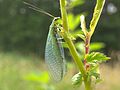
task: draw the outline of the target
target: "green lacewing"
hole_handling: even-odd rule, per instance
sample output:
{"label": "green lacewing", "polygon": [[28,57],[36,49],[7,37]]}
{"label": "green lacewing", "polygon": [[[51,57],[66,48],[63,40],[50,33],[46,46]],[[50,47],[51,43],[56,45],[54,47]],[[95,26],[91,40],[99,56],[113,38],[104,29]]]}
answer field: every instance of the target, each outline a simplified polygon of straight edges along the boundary
{"label": "green lacewing", "polygon": [[60,21],[61,20],[60,17],[55,17],[52,15],[42,10],[39,10],[39,8],[35,6],[25,2],[24,3],[30,6],[30,8],[36,11],[49,15],[49,16],[54,18],[49,28],[49,32],[47,38],[45,50],[45,61],[50,72],[50,76],[51,76],[53,80],[58,82],[59,81],[63,78],[67,70],[66,65],[66,63],[64,55],[64,51],[61,41],[62,43],[61,37],[58,32],[61,31],[61,26],[62,28]]}
{"label": "green lacewing", "polygon": [[50,74],[55,81],[60,81],[63,77],[65,75],[66,69],[66,64],[64,55],[64,51],[62,46],[60,36],[57,32],[57,30],[61,29],[59,28],[59,24],[56,22],[61,19],[59,17],[55,17],[57,18],[54,18],[51,25],[50,24],[50,28],[47,39],[45,53],[45,60],[48,67],[51,73]]}

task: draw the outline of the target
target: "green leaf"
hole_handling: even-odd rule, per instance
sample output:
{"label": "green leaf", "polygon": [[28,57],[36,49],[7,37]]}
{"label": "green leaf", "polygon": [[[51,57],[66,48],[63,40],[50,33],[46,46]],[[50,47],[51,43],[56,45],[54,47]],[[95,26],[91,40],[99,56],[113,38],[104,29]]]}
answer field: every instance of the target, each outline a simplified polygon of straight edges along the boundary
{"label": "green leaf", "polygon": [[81,39],[85,41],[85,36],[82,34],[77,34]]}
{"label": "green leaf", "polygon": [[90,46],[90,50],[93,51],[99,50],[105,47],[105,44],[100,42],[93,42],[95,43],[91,43]]}
{"label": "green leaf", "polygon": [[76,34],[77,36],[81,38],[81,39],[85,41],[85,36],[83,32],[84,31],[80,31],[80,32]]}
{"label": "green leaf", "polygon": [[83,54],[85,53],[84,44],[84,42],[79,42],[75,44],[75,46],[80,53]]}
{"label": "green leaf", "polygon": [[89,77],[93,78],[92,79],[92,82],[93,80],[95,84],[100,83],[102,80],[100,76],[99,68],[99,64],[93,63],[95,64],[92,63],[93,66],[91,68],[89,72]]}
{"label": "green leaf", "polygon": [[103,81],[100,76],[100,73],[94,72],[92,72],[90,76],[96,77],[94,78],[95,84],[102,82],[100,81]]}
{"label": "green leaf", "polygon": [[103,81],[103,79],[99,78],[100,79],[96,79],[95,84],[99,83]]}
{"label": "green leaf", "polygon": [[97,63],[90,63],[90,73],[99,73],[99,64]]}
{"label": "green leaf", "polygon": [[110,57],[108,57],[102,53],[98,52],[93,52],[89,54],[86,56],[87,63],[88,62],[100,62],[105,61],[110,59]]}
{"label": "green leaf", "polygon": [[97,79],[100,78],[100,74],[98,73],[92,73],[91,77],[92,76],[93,76]]}
{"label": "green leaf", "polygon": [[68,15],[68,21],[69,29],[71,30],[75,30],[75,29],[80,23],[80,15],[78,15],[76,16],[71,13],[69,14]]}
{"label": "green leaf", "polygon": [[48,83],[50,80],[48,73],[49,72],[42,72],[40,73],[31,73],[25,76],[24,78],[29,81],[31,81],[43,83]]}
{"label": "green leaf", "polygon": [[80,38],[84,40],[85,40],[85,38],[84,34],[82,30],[77,30],[71,33],[71,35],[75,38]]}
{"label": "green leaf", "polygon": [[81,85],[83,80],[81,79],[83,78],[81,73],[79,73],[75,74],[72,78],[72,84],[76,86],[80,86]]}
{"label": "green leaf", "polygon": [[69,0],[71,1],[69,5],[69,8],[73,8],[84,3],[86,1],[82,0]]}
{"label": "green leaf", "polygon": [[94,11],[92,19],[90,23],[90,32],[92,37],[92,33],[93,34],[97,24],[100,17],[101,13],[102,12],[105,1],[106,0],[97,0],[97,1]]}

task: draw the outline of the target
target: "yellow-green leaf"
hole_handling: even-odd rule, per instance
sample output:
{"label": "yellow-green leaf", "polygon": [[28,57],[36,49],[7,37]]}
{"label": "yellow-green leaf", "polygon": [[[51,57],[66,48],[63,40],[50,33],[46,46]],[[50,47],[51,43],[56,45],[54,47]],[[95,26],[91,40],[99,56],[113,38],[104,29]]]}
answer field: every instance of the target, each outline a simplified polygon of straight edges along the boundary
{"label": "yellow-green leaf", "polygon": [[90,25],[90,33],[92,37],[92,33],[93,34],[97,24],[100,17],[101,13],[102,12],[105,1],[106,0],[97,0],[97,1],[94,11],[92,19]]}
{"label": "yellow-green leaf", "polygon": [[89,54],[86,56],[87,63],[88,62],[100,62],[105,61],[110,59],[110,57],[108,57],[102,53],[98,52],[93,52]]}

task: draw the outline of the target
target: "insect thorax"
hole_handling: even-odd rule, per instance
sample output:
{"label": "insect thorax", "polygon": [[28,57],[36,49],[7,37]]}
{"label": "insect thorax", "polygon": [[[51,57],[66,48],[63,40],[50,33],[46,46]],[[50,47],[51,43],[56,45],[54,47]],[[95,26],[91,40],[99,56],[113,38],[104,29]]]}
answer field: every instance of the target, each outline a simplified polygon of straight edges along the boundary
{"label": "insect thorax", "polygon": [[60,32],[62,28],[62,25],[60,17],[56,17],[56,19],[55,17],[52,23],[53,25],[52,24],[53,28],[52,26],[54,34],[54,35],[57,34],[59,33],[57,32]]}

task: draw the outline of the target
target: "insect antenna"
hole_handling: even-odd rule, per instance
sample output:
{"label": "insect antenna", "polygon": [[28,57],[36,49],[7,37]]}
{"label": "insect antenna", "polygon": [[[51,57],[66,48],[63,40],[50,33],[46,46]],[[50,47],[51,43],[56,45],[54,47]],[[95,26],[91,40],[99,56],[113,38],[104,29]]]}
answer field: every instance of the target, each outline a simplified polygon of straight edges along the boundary
{"label": "insect antenna", "polygon": [[35,6],[29,3],[25,2],[22,2],[25,4],[29,6],[29,8],[36,11],[44,14],[53,18],[54,18],[56,17],[51,14]]}

